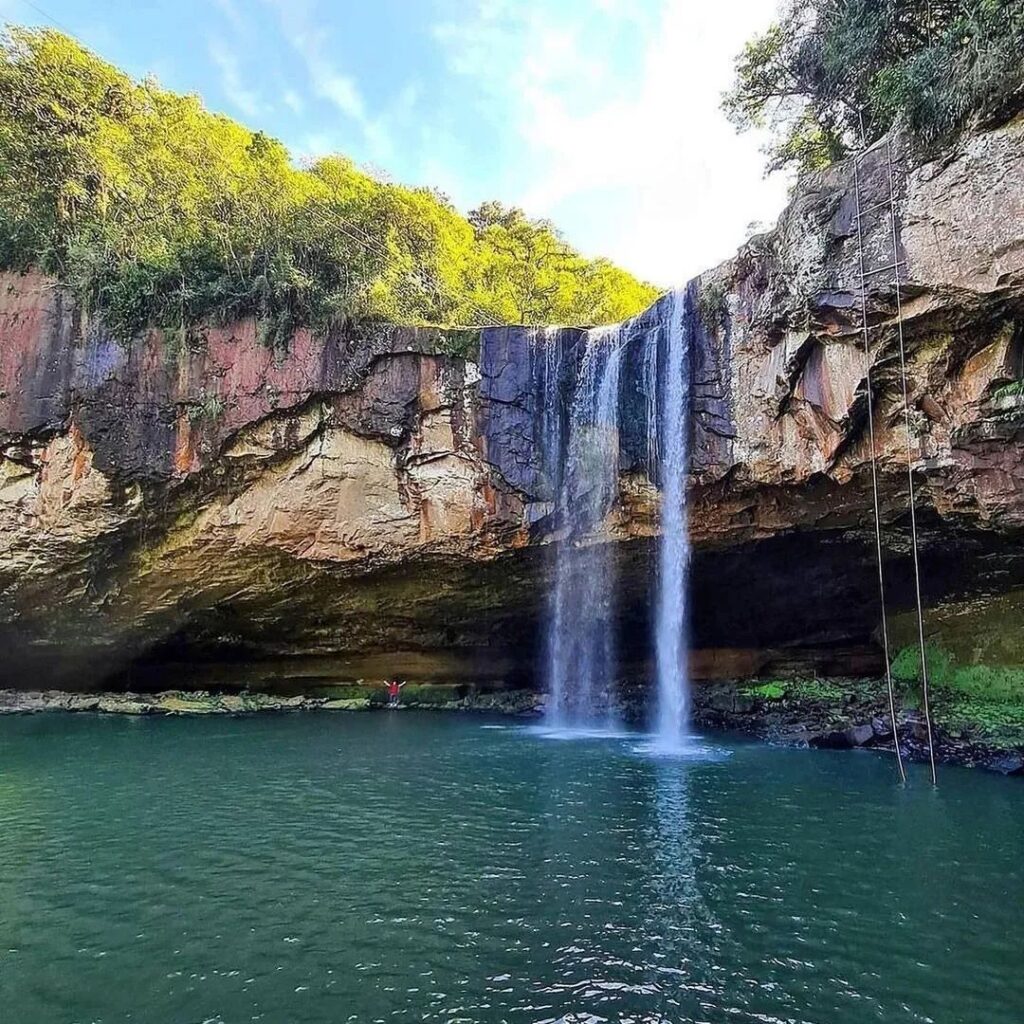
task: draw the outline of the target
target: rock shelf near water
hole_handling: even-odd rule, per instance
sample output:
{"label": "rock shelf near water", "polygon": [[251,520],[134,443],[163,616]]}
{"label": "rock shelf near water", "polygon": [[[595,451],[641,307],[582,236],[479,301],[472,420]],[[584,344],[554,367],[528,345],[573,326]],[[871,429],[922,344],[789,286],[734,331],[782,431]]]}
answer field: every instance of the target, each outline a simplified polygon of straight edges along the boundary
{"label": "rock shelf near water", "polygon": [[[221,694],[204,691],[166,691],[150,694],[126,692],[106,692],[86,694],[52,690],[42,691],[0,690],[0,714],[44,712],[86,712],[127,715],[184,715],[239,714],[298,711],[361,711],[387,708],[387,698],[382,688],[366,686],[364,695],[335,696],[312,694],[287,695],[255,692]],[[531,713],[539,707],[543,698],[535,691],[460,692],[463,688],[445,686],[418,687],[406,696],[404,692],[399,708],[512,713]]]}
{"label": "rock shelf near water", "polygon": [[[741,732],[777,745],[834,749],[892,751],[892,730],[882,682],[861,680],[811,681],[761,684],[727,681],[703,684],[694,690],[693,714],[700,728]],[[340,687],[341,694],[214,693],[202,690],[152,693],[108,692],[85,694],[61,691],[0,690],[0,714],[64,712],[122,715],[234,715],[286,712],[367,712],[387,709],[386,693],[381,686]],[[1005,775],[1024,776],[1024,725],[993,731],[985,722],[944,715],[940,704],[940,722],[935,729],[937,759],[942,763],[984,768]],[[535,717],[543,711],[547,696],[534,690],[491,690],[445,685],[404,687],[400,710],[470,712]],[[897,715],[901,746],[907,759],[923,761],[927,756],[923,717],[917,708],[901,708]],[[650,717],[649,695],[633,690],[617,705],[617,714],[638,728]]]}

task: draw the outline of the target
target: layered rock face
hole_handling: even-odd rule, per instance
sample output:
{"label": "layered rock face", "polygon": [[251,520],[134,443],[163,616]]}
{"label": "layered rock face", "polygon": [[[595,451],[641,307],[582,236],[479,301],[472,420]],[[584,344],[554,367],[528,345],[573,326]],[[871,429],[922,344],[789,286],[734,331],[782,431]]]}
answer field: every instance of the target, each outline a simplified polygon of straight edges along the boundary
{"label": "layered rock face", "polygon": [[[377,678],[394,672],[419,680],[535,682],[555,543],[566,543],[552,468],[581,370],[585,333],[575,328],[466,331],[348,326],[324,335],[301,331],[284,352],[266,347],[252,321],[117,342],[79,312],[59,285],[38,275],[6,276],[0,288],[0,685],[75,688],[196,682]],[[917,165],[894,147],[895,219],[890,215],[888,149],[877,146],[859,165],[870,354],[863,345],[854,168],[846,164],[802,184],[775,232],[752,239],[732,261],[702,276],[688,291],[693,389],[692,510],[695,669],[707,677],[751,674],[809,662],[824,671],[870,671],[879,664],[877,580],[867,403],[870,368],[886,580],[894,610],[911,607],[905,431],[894,274],[894,219],[910,414],[909,457],[918,491],[923,595],[937,622],[981,614],[992,599],[1005,606],[1022,582],[1024,375],[1024,123],[975,136],[942,162]],[[641,676],[648,651],[653,540],[658,528],[658,486],[650,465],[647,405],[655,399],[668,299],[618,332],[623,351],[619,398],[620,486],[600,542],[613,544],[619,570],[617,616],[625,672]]]}

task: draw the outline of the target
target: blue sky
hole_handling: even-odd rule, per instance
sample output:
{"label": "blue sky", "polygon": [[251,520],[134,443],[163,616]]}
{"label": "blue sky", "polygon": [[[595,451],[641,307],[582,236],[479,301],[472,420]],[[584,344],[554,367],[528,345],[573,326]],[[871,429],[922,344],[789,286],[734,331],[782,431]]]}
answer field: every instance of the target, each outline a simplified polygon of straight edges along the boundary
{"label": "blue sky", "polygon": [[676,284],[731,254],[753,221],[772,222],[784,203],[786,181],[766,178],[758,137],[738,137],[717,108],[721,92],[730,84],[732,56],[775,13],[775,0],[489,0],[38,0],[0,0],[0,19],[26,24],[58,23],[92,49],[136,76],[154,74],[167,88],[200,93],[208,106],[282,139],[298,160],[340,151],[402,183],[438,186],[464,211],[490,197],[521,206],[531,215],[549,217],[588,255],[605,255],[660,285]]}

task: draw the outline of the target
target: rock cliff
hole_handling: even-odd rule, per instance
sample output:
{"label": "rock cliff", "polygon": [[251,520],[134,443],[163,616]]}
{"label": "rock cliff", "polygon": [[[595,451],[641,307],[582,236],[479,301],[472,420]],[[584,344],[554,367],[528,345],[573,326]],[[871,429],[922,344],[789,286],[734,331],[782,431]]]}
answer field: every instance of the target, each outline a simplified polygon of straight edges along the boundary
{"label": "rock cliff", "polygon": [[[551,479],[550,418],[563,415],[579,368],[579,328],[459,330],[346,325],[323,335],[300,331],[283,352],[266,347],[252,321],[115,341],[53,281],[30,273],[0,279],[0,644],[0,686],[155,687],[187,670],[198,682],[374,678],[396,672],[419,680],[534,682],[553,546],[564,539]],[[890,214],[888,146],[878,145],[860,163],[870,356],[863,347],[854,168],[845,164],[801,183],[775,231],[752,239],[734,259],[699,278],[688,290],[694,386],[692,504],[695,670],[706,677],[756,674],[797,664],[825,671],[872,672],[880,661],[867,393],[870,366],[886,567],[898,642],[912,599],[907,520],[907,448],[892,263],[898,261],[911,417],[910,460],[918,489],[924,595],[934,630],[955,625],[973,651],[997,643],[1004,659],[1024,659],[986,609],[1016,607],[1024,576],[1019,542],[1024,521],[1024,123],[1018,121],[970,139],[941,161],[920,164],[893,146],[895,216]],[[644,461],[645,341],[663,327],[666,299],[622,329],[620,497],[606,524],[620,569],[619,627],[628,670],[642,676],[659,498]]]}

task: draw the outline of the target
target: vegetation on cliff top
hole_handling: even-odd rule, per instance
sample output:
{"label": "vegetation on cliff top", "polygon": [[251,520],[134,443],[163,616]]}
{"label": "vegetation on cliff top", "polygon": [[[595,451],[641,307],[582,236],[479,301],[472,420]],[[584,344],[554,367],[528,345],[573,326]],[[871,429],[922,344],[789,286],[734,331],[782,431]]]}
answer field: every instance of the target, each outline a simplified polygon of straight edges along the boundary
{"label": "vegetation on cliff top", "polygon": [[298,325],[321,326],[343,317],[418,323],[543,322],[604,323],[633,315],[654,300],[658,291],[603,259],[586,260],[568,246],[549,222],[528,220],[521,211],[490,202],[463,218],[438,191],[398,186],[372,177],[338,155],[297,169],[281,143],[205,109],[199,97],[164,91],[152,80],[136,82],[57,31],[9,28],[0,39],[0,268],[39,267],[69,283],[88,312],[101,312],[108,327],[124,338],[149,325],[182,328],[204,318],[230,319],[254,314],[274,339],[285,340]]}
{"label": "vegetation on cliff top", "polygon": [[949,142],[974,119],[1002,118],[1024,106],[1024,4],[1017,0],[789,0],[778,21],[748,44],[736,62],[736,84],[723,103],[728,114],[742,128],[770,126],[775,134],[770,152],[774,167],[794,166],[804,171],[823,167],[843,157],[863,141],[870,145],[895,127],[906,128],[914,139],[927,146]]}

